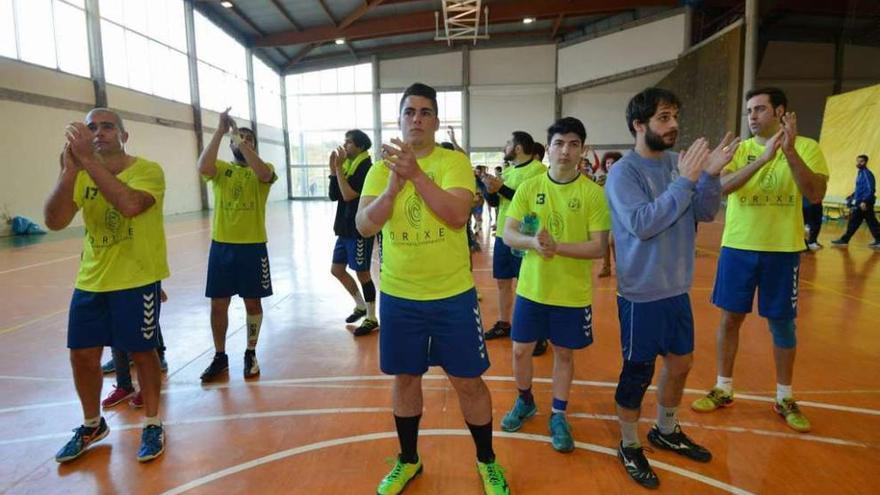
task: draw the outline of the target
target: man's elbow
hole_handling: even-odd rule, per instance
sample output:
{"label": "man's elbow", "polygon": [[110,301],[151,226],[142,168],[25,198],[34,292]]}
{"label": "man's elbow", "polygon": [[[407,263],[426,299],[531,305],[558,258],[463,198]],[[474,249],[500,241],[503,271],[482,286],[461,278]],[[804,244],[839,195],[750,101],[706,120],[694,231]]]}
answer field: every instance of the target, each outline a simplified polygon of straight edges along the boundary
{"label": "man's elbow", "polygon": [[49,230],[56,231],[61,230],[65,228],[67,224],[59,219],[51,215],[44,215],[44,221],[45,225]]}

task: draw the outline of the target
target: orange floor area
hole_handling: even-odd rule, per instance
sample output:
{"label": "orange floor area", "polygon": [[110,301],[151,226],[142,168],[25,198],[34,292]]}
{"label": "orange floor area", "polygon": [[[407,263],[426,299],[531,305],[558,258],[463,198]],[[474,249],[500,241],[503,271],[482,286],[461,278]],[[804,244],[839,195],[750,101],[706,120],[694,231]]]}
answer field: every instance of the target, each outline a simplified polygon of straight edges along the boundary
{"label": "orange floor area", "polygon": [[[80,238],[55,233],[34,244],[0,248],[0,387],[0,494],[370,494],[389,468],[385,461],[397,453],[388,377],[378,370],[377,334],[355,339],[343,323],[353,303],[330,273],[334,204],[326,202],[282,202],[268,207],[269,245],[274,295],[263,301],[265,314],[258,351],[263,375],[245,383],[241,372],[245,343],[243,302],[234,300],[230,314],[228,381],[203,387],[198,378],[214,354],[209,323],[209,300],[203,297],[211,218],[199,214],[167,219],[168,251],[172,275],[163,285],[170,298],[160,314],[170,368],[163,387],[162,415],[167,431],[167,453],[149,464],[136,462],[143,412],[123,404],[104,412],[112,433],[77,461],[61,466],[52,458],[83,418],[71,377],[66,344],[67,310],[80,254]],[[696,323],[696,354],[679,417],[686,431],[715,455],[709,464],[699,464],[661,450],[646,453],[661,479],[660,493],[878,493],[873,481],[880,459],[880,253],[868,248],[869,236],[863,228],[846,249],[830,248],[830,240],[840,235],[843,224],[825,224],[820,240],[827,248],[802,256],[795,394],[814,426],[811,434],[794,433],[771,409],[775,388],[770,335],[763,320],[750,315],[742,329],[735,377],[736,405],[711,414],[696,414],[686,406],[715,383],[715,334],[720,312],[709,303],[722,225],[718,222],[700,226],[692,300]],[[488,342],[492,365],[485,377],[492,393],[496,433],[495,450],[515,494],[643,493],[627,476],[615,455],[618,434],[613,397],[621,362],[614,278],[596,278],[598,263],[594,264],[594,345],[575,354],[575,381],[568,409],[578,449],[567,455],[552,451],[547,432],[553,350],[535,360],[537,415],[518,434],[501,433],[498,423],[515,398],[510,340]],[[419,448],[426,471],[407,488],[406,494],[477,495],[481,492],[472,443],[450,383],[435,369],[424,380],[425,409]],[[483,238],[484,251],[475,257],[474,274],[481,294],[484,326],[491,326],[497,318],[496,290],[491,274],[491,244]],[[655,416],[655,396],[648,392],[641,431],[643,438]],[[112,374],[105,380],[104,396],[114,383]]]}

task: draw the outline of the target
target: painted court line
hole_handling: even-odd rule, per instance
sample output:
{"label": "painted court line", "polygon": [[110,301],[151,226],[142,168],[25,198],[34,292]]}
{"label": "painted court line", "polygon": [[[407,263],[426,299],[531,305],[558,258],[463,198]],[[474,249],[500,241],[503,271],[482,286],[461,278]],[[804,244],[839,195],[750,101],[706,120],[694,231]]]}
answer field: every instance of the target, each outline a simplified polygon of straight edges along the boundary
{"label": "painted court line", "polygon": [[[278,452],[212,473],[179,486],[163,493],[162,495],[178,495],[193,489],[250,469],[279,460],[322,449],[358,443],[397,438],[397,432],[382,432],[334,439],[310,444]],[[752,495],[749,491],[701,474],[659,461],[651,460],[652,467],[667,471],[736,495]],[[544,443],[550,443],[549,437],[530,434],[498,432],[495,437]],[[442,429],[427,429],[420,431],[420,437],[431,436],[470,436],[470,432],[466,430]],[[591,452],[614,456],[618,455],[616,450],[601,446],[582,442],[574,442],[577,448]]]}

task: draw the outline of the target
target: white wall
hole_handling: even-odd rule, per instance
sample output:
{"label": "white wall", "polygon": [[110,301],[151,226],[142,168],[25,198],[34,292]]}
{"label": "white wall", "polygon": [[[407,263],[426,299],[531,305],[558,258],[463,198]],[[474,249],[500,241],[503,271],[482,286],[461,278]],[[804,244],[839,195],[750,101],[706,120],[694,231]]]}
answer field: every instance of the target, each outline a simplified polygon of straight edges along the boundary
{"label": "white wall", "polygon": [[587,142],[593,145],[607,146],[630,147],[633,140],[625,121],[625,110],[630,99],[644,88],[654,85],[669,73],[669,69],[628,79],[564,94],[562,100],[562,115],[576,117],[584,123],[588,134]]}
{"label": "white wall", "polygon": [[555,106],[555,85],[551,84],[470,86],[470,148],[502,148],[513,130],[521,130],[530,133],[535,140],[542,143],[546,141],[546,129],[553,123]]}
{"label": "white wall", "polygon": [[556,45],[552,44],[490,49],[476,49],[470,51],[470,84],[474,85],[555,83],[556,74]]}
{"label": "white wall", "polygon": [[380,89],[398,89],[407,87],[416,81],[433,86],[458,86],[462,84],[462,55],[459,50],[447,53],[432,55],[385,60],[380,61],[379,68]]}
{"label": "white wall", "polygon": [[686,23],[687,15],[682,13],[572,45],[559,49],[558,87],[563,88],[644,67],[676,59],[681,52],[688,46]]}

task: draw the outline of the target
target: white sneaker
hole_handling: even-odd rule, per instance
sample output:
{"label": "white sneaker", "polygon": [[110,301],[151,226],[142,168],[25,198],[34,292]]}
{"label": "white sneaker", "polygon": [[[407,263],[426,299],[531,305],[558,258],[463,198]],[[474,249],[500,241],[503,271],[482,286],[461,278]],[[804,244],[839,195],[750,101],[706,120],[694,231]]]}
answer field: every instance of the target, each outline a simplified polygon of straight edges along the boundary
{"label": "white sneaker", "polygon": [[808,244],[808,248],[812,251],[817,251],[823,248],[823,246],[817,242],[813,243]]}

